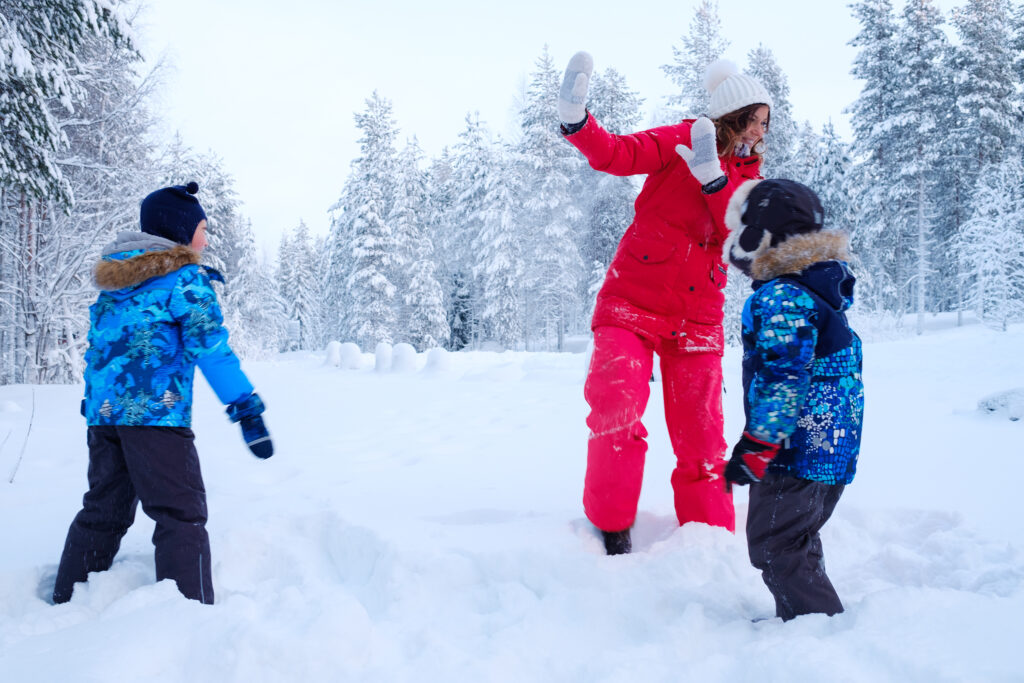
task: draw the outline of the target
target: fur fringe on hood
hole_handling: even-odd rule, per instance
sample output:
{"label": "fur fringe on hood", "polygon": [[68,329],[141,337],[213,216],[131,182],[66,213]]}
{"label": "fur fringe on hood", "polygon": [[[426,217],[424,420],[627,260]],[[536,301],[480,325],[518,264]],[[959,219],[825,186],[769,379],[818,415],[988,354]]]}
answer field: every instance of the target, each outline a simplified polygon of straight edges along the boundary
{"label": "fur fringe on hood", "polygon": [[152,278],[161,276],[175,271],[186,265],[200,265],[200,254],[187,246],[179,245],[170,249],[151,251],[123,260],[101,260],[94,269],[94,282],[100,290],[113,291],[133,286]]}
{"label": "fur fringe on hood", "polygon": [[751,263],[750,274],[754,280],[767,281],[786,274],[798,273],[817,262],[834,260],[849,261],[851,257],[849,250],[849,237],[845,232],[834,230],[825,230],[816,232],[792,236],[775,247],[760,250]]}

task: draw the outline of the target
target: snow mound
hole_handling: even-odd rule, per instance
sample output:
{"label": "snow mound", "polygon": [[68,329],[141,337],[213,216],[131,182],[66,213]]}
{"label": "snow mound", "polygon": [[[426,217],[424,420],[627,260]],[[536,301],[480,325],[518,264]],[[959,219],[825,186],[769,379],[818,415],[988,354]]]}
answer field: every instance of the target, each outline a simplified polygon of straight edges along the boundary
{"label": "snow mound", "polygon": [[21,413],[23,411],[19,404],[12,400],[7,400],[0,402],[0,414],[10,414]]}
{"label": "snow mound", "polygon": [[410,373],[416,371],[417,355],[414,347],[407,343],[398,343],[393,350],[393,359],[392,368],[394,372],[403,373]]}
{"label": "snow mound", "polygon": [[325,364],[332,367],[339,367],[342,361],[341,354],[341,343],[337,341],[332,341],[327,344],[325,351],[326,353]]}
{"label": "snow mound", "polygon": [[995,393],[981,399],[978,404],[978,410],[989,413],[995,413],[1008,418],[1012,421],[1017,421],[1024,417],[1024,388],[1017,388]]}
{"label": "snow mound", "polygon": [[436,347],[426,351],[426,359],[425,370],[436,372],[447,371],[452,368],[452,360],[449,353],[444,348]]}
{"label": "snow mound", "polygon": [[379,342],[376,347],[375,352],[375,372],[390,372],[392,368],[393,348],[391,344],[387,342]]}
{"label": "snow mound", "polygon": [[363,366],[363,361],[362,354],[358,346],[355,343],[347,342],[341,345],[340,351],[341,369],[360,370]]}

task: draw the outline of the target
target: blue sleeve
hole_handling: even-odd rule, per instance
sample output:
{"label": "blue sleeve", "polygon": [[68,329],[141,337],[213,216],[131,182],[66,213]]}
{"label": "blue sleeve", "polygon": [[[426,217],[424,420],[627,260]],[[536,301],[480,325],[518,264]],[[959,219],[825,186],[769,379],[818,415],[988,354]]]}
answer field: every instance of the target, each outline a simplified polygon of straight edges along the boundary
{"label": "blue sleeve", "polygon": [[198,360],[197,364],[221,402],[226,405],[233,403],[251,394],[255,390],[241,369],[239,358],[228,348],[226,353],[217,353],[205,356]]}
{"label": "blue sleeve", "polygon": [[777,283],[762,288],[752,297],[750,312],[756,354],[759,358],[759,369],[752,379],[748,392],[750,407],[747,429],[753,436],[774,443],[781,443],[796,430],[798,418],[810,386],[817,332],[811,321],[815,306],[813,299],[800,288],[790,284]]}
{"label": "blue sleeve", "polygon": [[201,370],[222,403],[229,404],[252,393],[253,387],[241,369],[239,360],[228,344],[228,332],[223,323],[223,317],[209,277],[203,268],[195,266],[186,266],[179,277],[171,296],[171,312],[181,326],[185,359],[196,364]]}

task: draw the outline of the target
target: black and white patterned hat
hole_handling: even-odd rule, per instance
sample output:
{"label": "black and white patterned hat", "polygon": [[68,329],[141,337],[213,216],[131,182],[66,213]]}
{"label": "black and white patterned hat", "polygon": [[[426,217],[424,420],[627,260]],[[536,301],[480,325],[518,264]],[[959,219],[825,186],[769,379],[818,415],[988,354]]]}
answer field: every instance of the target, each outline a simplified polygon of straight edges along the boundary
{"label": "black and white patterned hat", "polygon": [[816,232],[823,229],[824,212],[820,199],[809,187],[795,181],[783,179],[750,180],[741,185],[732,196],[726,214],[726,224],[730,230],[730,234],[723,248],[724,255],[730,262],[749,276],[752,262],[769,249],[773,248],[792,236]]}

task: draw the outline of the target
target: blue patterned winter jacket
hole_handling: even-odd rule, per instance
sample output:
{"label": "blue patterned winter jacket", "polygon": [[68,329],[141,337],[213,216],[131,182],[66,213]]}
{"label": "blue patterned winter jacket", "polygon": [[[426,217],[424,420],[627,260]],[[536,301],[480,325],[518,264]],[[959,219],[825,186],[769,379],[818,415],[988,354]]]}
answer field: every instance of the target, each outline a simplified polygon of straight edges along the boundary
{"label": "blue patterned winter jacket", "polygon": [[745,303],[742,319],[744,402],[747,432],[760,439],[782,444],[778,455],[769,466],[769,472],[832,484],[848,484],[854,479],[860,446],[864,400],[861,341],[848,325],[845,312],[852,304],[855,279],[843,260],[834,260],[846,254],[846,236],[831,230],[789,238],[753,263],[754,292]]}
{"label": "blue patterned winter jacket", "polygon": [[220,400],[227,404],[249,395],[253,390],[228,342],[228,335],[211,281],[223,278],[216,271],[199,265],[199,254],[189,247],[140,232],[124,232],[105,249],[94,273],[96,285],[101,291],[95,304],[90,307],[91,324],[86,355],[84,414],[89,425],[169,426],[188,427],[191,423],[192,389],[195,366],[199,366]]}

